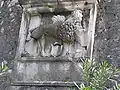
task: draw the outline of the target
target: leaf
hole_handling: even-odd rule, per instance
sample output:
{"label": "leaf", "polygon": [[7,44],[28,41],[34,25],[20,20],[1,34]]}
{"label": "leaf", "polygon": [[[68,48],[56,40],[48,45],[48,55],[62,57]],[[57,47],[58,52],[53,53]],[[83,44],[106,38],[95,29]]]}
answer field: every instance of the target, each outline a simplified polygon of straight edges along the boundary
{"label": "leaf", "polygon": [[90,87],[86,87],[81,90],[91,90],[91,88]]}
{"label": "leaf", "polygon": [[117,89],[120,90],[120,84],[117,84]]}
{"label": "leaf", "polygon": [[8,69],[7,65],[4,64],[1,68],[1,71],[4,72]]}
{"label": "leaf", "polygon": [[80,88],[84,88],[86,86],[83,84],[84,83],[80,84]]}

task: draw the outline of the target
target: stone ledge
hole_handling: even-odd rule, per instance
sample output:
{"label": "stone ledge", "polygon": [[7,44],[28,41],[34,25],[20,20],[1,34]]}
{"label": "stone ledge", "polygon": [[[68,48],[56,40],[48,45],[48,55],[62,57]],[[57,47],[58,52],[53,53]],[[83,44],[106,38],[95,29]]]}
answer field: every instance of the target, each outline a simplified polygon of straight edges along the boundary
{"label": "stone ledge", "polygon": [[[31,14],[37,13],[37,14],[41,13],[39,14],[46,13],[51,13],[55,12],[58,13],[65,12],[69,12],[70,10],[70,12],[76,9],[77,8],[84,9],[88,9],[92,8],[93,4],[90,4],[86,5],[79,3],[81,4],[75,4],[74,6],[72,5],[62,5],[64,6],[61,5],[60,7],[56,7],[56,4],[55,7],[42,6],[38,6],[36,5],[32,6],[32,8],[27,6],[26,4],[24,7],[28,7],[26,9],[26,11]],[[51,3],[51,6],[54,6],[54,4],[52,5]]]}
{"label": "stone ledge", "polygon": [[70,86],[74,87],[75,85],[75,83],[79,85],[81,83],[79,81],[73,82],[69,82],[55,81],[36,81],[34,82],[13,82],[12,81],[11,86],[33,86],[46,87],[70,87]]}
{"label": "stone ledge", "polygon": [[[72,0],[71,1],[67,0],[59,0],[59,2],[56,0],[43,0],[45,1],[41,0],[43,1],[39,0],[19,0],[19,1],[21,5],[32,4],[41,4],[42,5],[44,3],[57,3],[68,2],[72,2]],[[84,2],[93,3],[97,3],[97,0],[76,0],[72,3],[77,2]]]}
{"label": "stone ledge", "polygon": [[[50,13],[57,12],[55,13],[65,12],[72,11],[76,9],[76,8],[83,9],[89,9],[93,7],[91,6],[95,3],[97,3],[97,1],[95,0],[86,0],[88,1],[84,0],[82,0],[78,1],[80,0],[76,1],[72,2],[73,1],[63,1],[65,0],[59,2],[59,3],[56,1],[51,1],[53,2],[48,1],[44,2],[40,1],[35,2],[33,1],[30,3],[29,3],[23,4],[22,2],[22,6],[26,9],[24,10],[31,14],[35,13],[39,14],[40,12],[40,14],[45,13]],[[25,3],[25,1],[23,2]]]}
{"label": "stone ledge", "polygon": [[[21,62],[71,62],[73,61],[66,57],[23,57],[21,58],[17,58],[14,60]],[[81,59],[74,59],[75,62],[81,62]]]}

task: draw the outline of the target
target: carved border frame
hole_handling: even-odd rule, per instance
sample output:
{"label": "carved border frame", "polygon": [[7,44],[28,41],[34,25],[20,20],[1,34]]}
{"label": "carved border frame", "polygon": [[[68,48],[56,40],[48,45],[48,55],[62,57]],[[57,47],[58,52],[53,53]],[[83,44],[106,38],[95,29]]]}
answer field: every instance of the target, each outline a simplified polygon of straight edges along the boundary
{"label": "carved border frame", "polygon": [[[23,5],[23,11],[22,16],[20,29],[19,34],[19,44],[16,55],[16,58],[20,57],[21,55],[24,51],[25,47],[25,43],[27,31],[27,26],[30,22],[29,23],[30,17],[30,16],[34,14],[34,15],[38,15],[39,13],[39,16],[41,12],[42,14],[44,10],[43,7],[37,7],[29,8],[29,5]],[[91,59],[92,59],[93,53],[94,39],[95,29],[97,14],[97,3],[91,3],[85,6],[83,4],[83,8],[80,9],[84,9],[85,8],[90,9],[90,16],[88,30],[90,32],[88,32],[90,40],[89,39],[88,51],[88,55],[90,58]],[[48,8],[47,7],[49,13],[50,12],[54,12],[54,9]],[[68,11],[73,11],[74,9],[75,8],[72,8],[68,9]],[[79,8],[78,6],[77,8]],[[45,13],[47,13],[46,11]]]}

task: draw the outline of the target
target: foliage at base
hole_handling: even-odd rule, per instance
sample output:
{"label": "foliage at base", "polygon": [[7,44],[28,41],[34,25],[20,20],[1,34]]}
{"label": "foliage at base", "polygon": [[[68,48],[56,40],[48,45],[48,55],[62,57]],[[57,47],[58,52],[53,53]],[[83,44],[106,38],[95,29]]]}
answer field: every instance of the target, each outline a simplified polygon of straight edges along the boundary
{"label": "foliage at base", "polygon": [[[83,77],[83,83],[80,85],[79,90],[120,90],[120,86],[118,83],[117,85],[117,81],[114,80],[114,77],[116,77],[118,72],[119,72],[119,69],[106,61],[99,61],[99,62],[95,60],[86,59],[82,60],[82,61],[81,65]],[[114,84],[112,88],[108,89],[107,84],[108,81],[114,81],[115,84]]]}

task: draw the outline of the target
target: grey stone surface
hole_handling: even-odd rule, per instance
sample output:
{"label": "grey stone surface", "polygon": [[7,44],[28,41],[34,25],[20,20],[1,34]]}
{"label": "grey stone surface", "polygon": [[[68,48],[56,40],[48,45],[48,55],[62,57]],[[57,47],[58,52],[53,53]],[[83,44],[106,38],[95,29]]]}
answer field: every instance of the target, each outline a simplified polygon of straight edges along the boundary
{"label": "grey stone surface", "polygon": [[[59,81],[40,81],[36,82],[26,82],[28,83],[24,82],[15,82],[11,84],[12,86],[11,85],[10,90],[30,90],[28,89],[33,90],[78,90],[78,87],[76,87],[75,82],[67,82],[63,81],[65,82]],[[76,82],[77,85],[80,85],[80,82]]]}
{"label": "grey stone surface", "polygon": [[10,85],[9,87],[10,83],[10,78],[8,73],[5,74],[1,75],[0,76],[0,90],[10,90]]}
{"label": "grey stone surface", "polygon": [[15,88],[17,87],[12,87],[11,90],[79,90],[75,87],[32,87],[28,86],[30,87],[21,87]]}
{"label": "grey stone surface", "polygon": [[16,51],[16,50],[18,43],[18,34],[20,25],[21,15],[22,10],[20,6],[17,1],[18,0],[0,0],[0,61],[1,63],[4,59],[5,60],[9,62],[11,62],[14,58]]}
{"label": "grey stone surface", "polygon": [[96,30],[95,40],[94,51],[94,57],[98,59],[99,60],[107,60],[117,66],[120,64],[120,23],[119,25],[120,21],[120,0],[104,0],[104,3],[103,0],[100,1],[102,1],[100,5],[98,16]]}
{"label": "grey stone surface", "polygon": [[[61,2],[74,2],[71,0],[59,0],[61,1],[57,0],[19,0],[21,4],[24,4],[25,5],[29,3],[32,4],[38,4],[44,5],[45,3],[46,6],[46,3],[54,3],[58,2],[59,5]],[[74,0],[77,1],[85,1],[86,3],[86,1],[90,3],[95,2],[97,1],[95,0]],[[44,4],[43,4],[43,3],[44,3]]]}
{"label": "grey stone surface", "polygon": [[[120,60],[120,24],[119,26],[120,20],[120,0],[103,0],[105,1],[103,5],[103,3],[101,3],[102,8],[106,11],[104,13],[103,10],[99,9],[98,17],[97,22],[95,38],[94,53],[94,57],[98,59],[99,60],[108,60],[108,61],[113,63],[113,64],[117,65],[120,63],[119,58]],[[4,60],[10,61],[13,60],[15,55],[16,49],[18,42],[18,35],[20,24],[21,17],[21,13],[22,9],[21,8],[17,3],[15,4],[10,0],[1,0],[0,3],[0,39],[0,63],[3,59]],[[11,2],[13,3],[11,5],[7,5]],[[34,90],[36,89],[28,89],[29,90]],[[39,90],[38,87],[36,90]],[[46,90],[44,89],[39,89],[42,90]],[[26,90],[26,89],[22,89],[22,90]],[[52,89],[55,90],[57,89]],[[24,86],[23,88],[25,88]],[[3,3],[4,2],[6,3]]]}
{"label": "grey stone surface", "polygon": [[72,81],[70,82],[75,81],[81,81],[81,70],[79,66],[80,64],[80,62],[76,63],[76,64],[68,60],[64,60],[64,59],[57,58],[53,60],[49,57],[50,58],[46,58],[46,60],[41,60],[41,58],[34,59],[30,58],[32,59],[25,59],[27,58],[22,59],[22,58],[15,63],[15,66],[13,72],[13,82],[19,82],[17,81],[26,82],[45,81]]}
{"label": "grey stone surface", "polygon": [[[116,64],[119,62],[120,56],[119,57],[120,51],[119,45],[120,37],[120,25],[119,27],[120,18],[119,20],[120,14],[119,10],[120,8],[120,4],[119,6],[120,1],[118,0],[105,0],[104,4],[102,3],[101,5],[104,10],[105,8],[105,13],[101,10],[99,11],[98,16],[96,30],[94,50],[94,57],[96,57],[98,59],[106,59]],[[20,25],[21,15],[22,10],[18,3],[13,3],[13,2],[9,0],[3,1],[5,0],[1,0],[0,3],[0,30],[1,28],[0,37],[0,61],[5,60],[9,60],[9,61],[13,60],[15,55],[16,49],[18,42],[18,34]]]}

